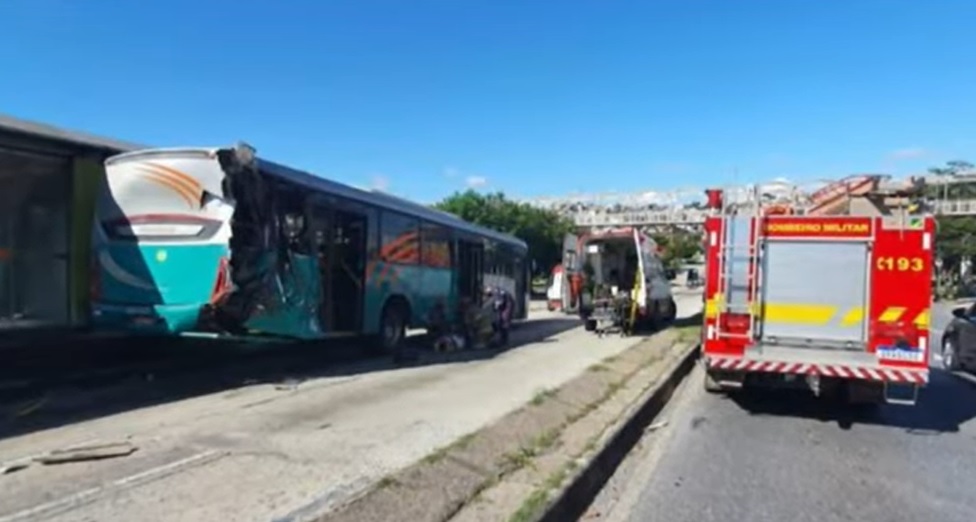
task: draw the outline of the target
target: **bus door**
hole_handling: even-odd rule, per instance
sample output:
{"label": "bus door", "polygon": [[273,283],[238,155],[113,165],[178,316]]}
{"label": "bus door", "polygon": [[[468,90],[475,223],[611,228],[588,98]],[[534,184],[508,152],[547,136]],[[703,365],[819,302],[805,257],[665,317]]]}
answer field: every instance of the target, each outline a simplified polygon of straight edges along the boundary
{"label": "bus door", "polygon": [[458,293],[461,298],[468,298],[475,304],[481,305],[484,289],[484,244],[479,240],[459,239],[458,244]]}
{"label": "bus door", "polygon": [[365,294],[365,278],[370,215],[375,213],[363,205],[339,198],[330,196],[324,200],[317,201],[310,210],[311,218],[310,228],[314,236],[313,240],[320,278],[320,320],[326,332],[335,333],[361,332],[363,325]]}
{"label": "bus door", "polygon": [[334,332],[332,312],[334,306],[332,272],[331,265],[334,252],[334,218],[331,206],[325,201],[316,200],[307,211],[308,221],[308,229],[311,235],[312,249],[315,256],[318,268],[320,288],[320,305],[318,309],[319,320],[324,330],[328,332]]}
{"label": "bus door", "polygon": [[522,319],[527,318],[530,299],[530,285],[531,277],[529,264],[527,260],[517,256],[514,261],[515,293],[512,297],[516,304],[516,309],[513,317],[517,319]]}
{"label": "bus door", "polygon": [[370,218],[370,209],[360,204],[338,198],[335,205],[333,215],[333,253],[329,263],[332,309],[330,314],[335,332],[361,332],[363,327],[365,296],[365,280]]}

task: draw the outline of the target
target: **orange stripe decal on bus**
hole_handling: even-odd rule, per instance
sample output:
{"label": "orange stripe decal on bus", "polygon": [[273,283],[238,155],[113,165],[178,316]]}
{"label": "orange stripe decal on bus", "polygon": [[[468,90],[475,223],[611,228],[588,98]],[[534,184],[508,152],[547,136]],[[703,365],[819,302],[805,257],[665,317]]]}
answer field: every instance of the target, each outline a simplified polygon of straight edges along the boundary
{"label": "orange stripe decal on bus", "polygon": [[183,172],[168,166],[163,165],[150,162],[144,164],[163,171],[179,179],[184,183],[195,190],[202,192],[203,188],[197,179]]}
{"label": "orange stripe decal on bus", "polygon": [[176,185],[183,187],[184,191],[192,197],[196,202],[201,199],[203,191],[201,185],[192,179],[187,180],[186,178],[174,174],[165,168],[151,164],[144,164],[142,167],[144,171],[148,171],[167,179]]}
{"label": "orange stripe decal on bus", "polygon": [[418,259],[419,250],[416,245],[408,245],[389,256],[387,260],[392,262],[409,263],[416,263]]}
{"label": "orange stripe decal on bus", "polygon": [[147,171],[142,173],[143,177],[151,180],[162,186],[166,187],[175,192],[192,208],[196,207],[196,200],[193,194],[170,178],[166,177],[154,172]]}
{"label": "orange stripe decal on bus", "polygon": [[189,196],[193,197],[197,191],[192,185],[188,184],[182,180],[171,175],[165,171],[159,170],[144,164],[136,167],[142,174],[150,174],[158,178],[166,180],[174,186],[181,187],[182,191]]}
{"label": "orange stripe decal on bus", "polygon": [[399,236],[392,241],[382,246],[380,250],[380,255],[381,259],[384,259],[392,254],[392,253],[410,242],[419,240],[419,234],[416,232],[410,232]]}
{"label": "orange stripe decal on bus", "polygon": [[150,172],[143,172],[142,176],[151,181],[161,186],[168,188],[178,194],[191,208],[195,208],[195,202],[191,194],[188,193],[182,186],[176,185],[173,181],[168,178],[161,177],[160,175]]}

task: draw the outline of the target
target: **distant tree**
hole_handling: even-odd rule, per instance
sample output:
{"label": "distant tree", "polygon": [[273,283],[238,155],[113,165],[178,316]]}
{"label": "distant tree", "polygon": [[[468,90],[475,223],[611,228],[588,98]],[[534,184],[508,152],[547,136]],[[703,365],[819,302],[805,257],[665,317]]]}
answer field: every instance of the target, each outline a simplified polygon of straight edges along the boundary
{"label": "distant tree", "polygon": [[946,272],[955,271],[964,260],[976,257],[976,219],[966,216],[937,216],[936,253],[943,263],[942,270]]}
{"label": "distant tree", "polygon": [[519,237],[528,244],[531,259],[536,262],[537,272],[544,272],[561,261],[563,240],[566,233],[574,231],[575,227],[571,221],[553,210],[540,208],[507,199],[503,193],[482,194],[472,190],[464,192],[456,192],[433,206],[437,209],[451,213],[469,222]]}
{"label": "distant tree", "polygon": [[940,200],[955,199],[969,199],[976,198],[976,183],[949,183],[952,179],[964,174],[976,174],[973,163],[963,160],[950,160],[944,166],[928,168],[928,172],[941,179],[942,183],[931,185],[926,189],[926,196],[932,199]]}
{"label": "distant tree", "polygon": [[669,268],[677,269],[682,264],[691,261],[702,253],[702,238],[700,234],[682,230],[679,230],[668,233],[655,234],[653,237],[663,251],[662,258],[662,262]]}

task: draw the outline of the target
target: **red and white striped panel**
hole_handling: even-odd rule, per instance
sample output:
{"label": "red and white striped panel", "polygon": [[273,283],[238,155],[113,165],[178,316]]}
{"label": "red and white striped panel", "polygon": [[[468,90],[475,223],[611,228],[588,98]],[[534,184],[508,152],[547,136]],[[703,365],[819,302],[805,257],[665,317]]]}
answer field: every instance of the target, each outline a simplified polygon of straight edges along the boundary
{"label": "red and white striped panel", "polygon": [[764,372],[810,375],[820,375],[820,376],[920,384],[926,384],[928,380],[928,370],[899,369],[826,364],[755,360],[727,357],[708,357],[707,364],[710,369],[734,371]]}

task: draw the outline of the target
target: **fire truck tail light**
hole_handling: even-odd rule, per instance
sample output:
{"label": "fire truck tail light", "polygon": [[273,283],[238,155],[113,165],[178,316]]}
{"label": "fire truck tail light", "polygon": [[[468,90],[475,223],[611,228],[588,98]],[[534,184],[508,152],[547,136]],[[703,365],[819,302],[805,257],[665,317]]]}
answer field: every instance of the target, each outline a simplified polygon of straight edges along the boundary
{"label": "fire truck tail light", "polygon": [[725,314],[721,316],[721,326],[723,330],[731,331],[744,330],[748,330],[750,326],[751,318],[749,314]]}
{"label": "fire truck tail light", "polygon": [[914,324],[908,323],[899,322],[895,323],[877,323],[875,326],[875,335],[893,340],[911,344],[910,340],[922,338],[919,334],[918,329]]}

